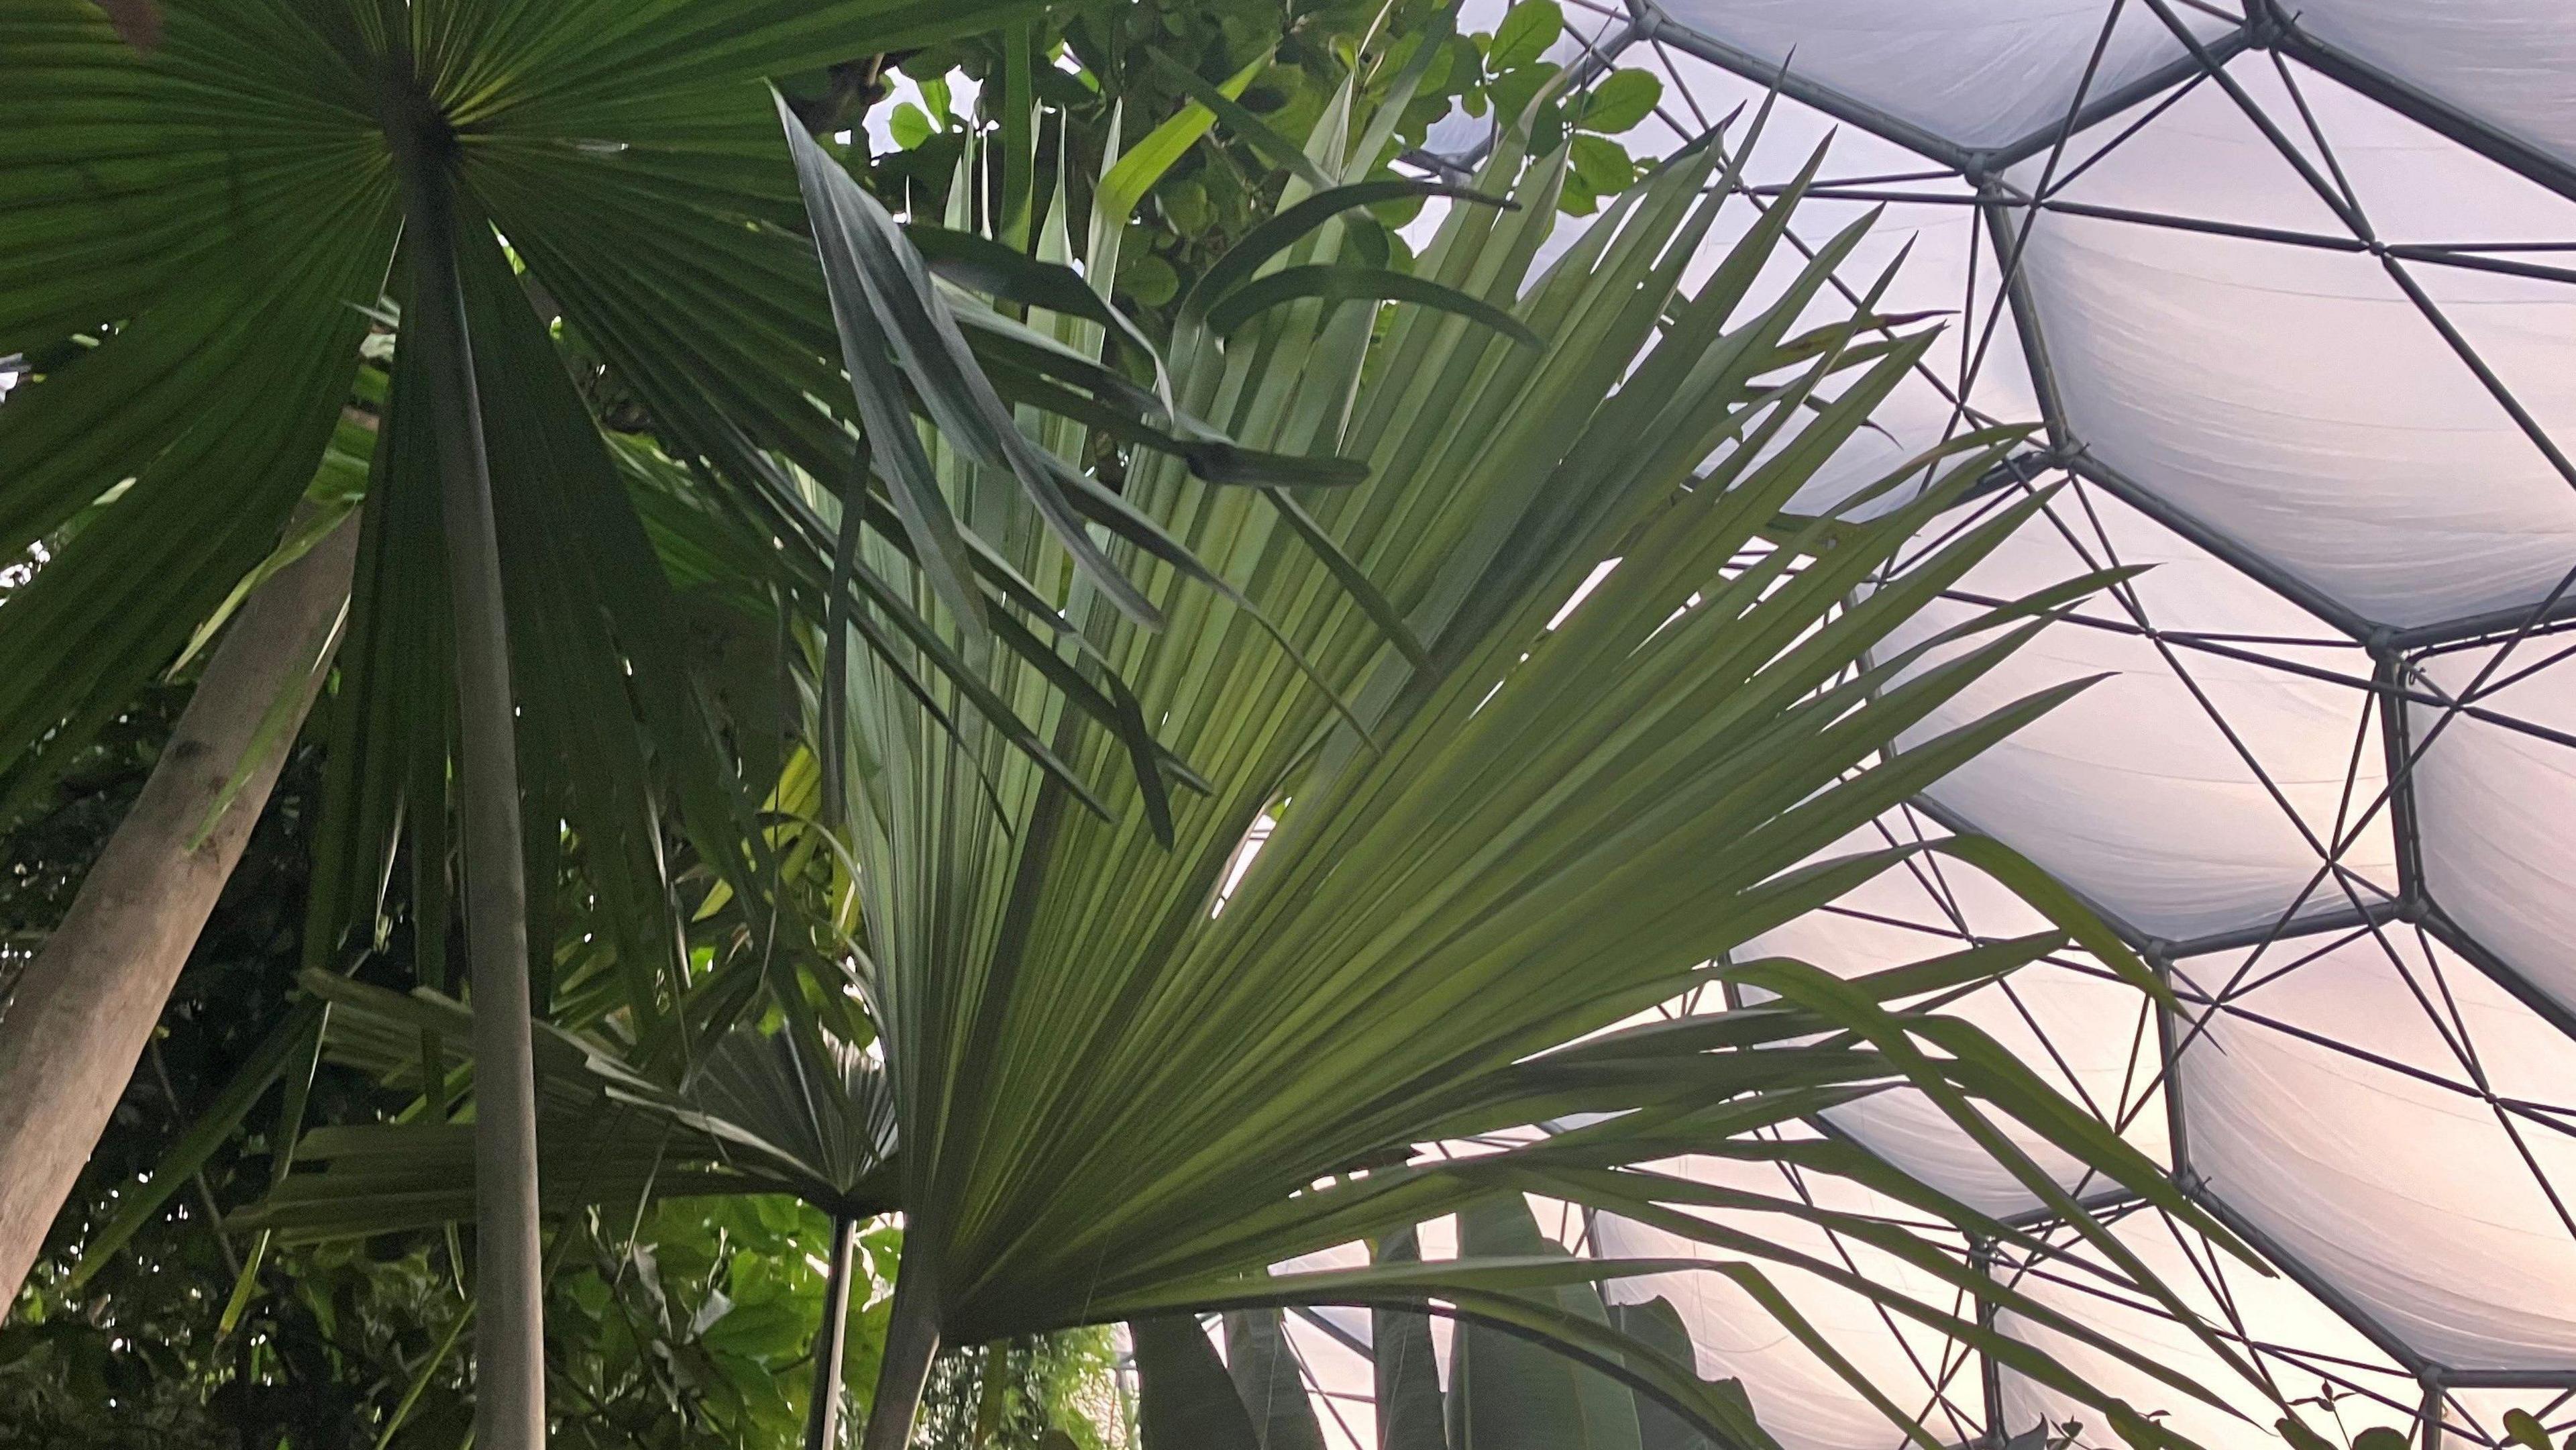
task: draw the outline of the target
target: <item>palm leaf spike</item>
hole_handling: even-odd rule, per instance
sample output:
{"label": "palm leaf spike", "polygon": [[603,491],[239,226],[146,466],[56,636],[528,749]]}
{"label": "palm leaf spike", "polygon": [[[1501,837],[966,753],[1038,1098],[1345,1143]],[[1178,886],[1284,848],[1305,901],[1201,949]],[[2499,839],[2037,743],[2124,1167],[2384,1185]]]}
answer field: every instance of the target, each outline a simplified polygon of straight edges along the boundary
{"label": "palm leaf spike", "polygon": [[[1450,1441],[1464,1450],[1509,1450],[1516,1446],[1570,1445],[1592,1450],[1640,1450],[1636,1398],[1617,1382],[1583,1372],[1568,1360],[1491,1327],[1473,1322],[1460,1325],[1453,1340],[1448,1411]],[[1457,1217],[1458,1245],[1462,1257],[1543,1256],[1565,1252],[1544,1235],[1526,1200],[1514,1194],[1473,1204]],[[1608,1327],[1609,1318],[1598,1289],[1587,1283],[1558,1287],[1552,1296],[1560,1309]]]}

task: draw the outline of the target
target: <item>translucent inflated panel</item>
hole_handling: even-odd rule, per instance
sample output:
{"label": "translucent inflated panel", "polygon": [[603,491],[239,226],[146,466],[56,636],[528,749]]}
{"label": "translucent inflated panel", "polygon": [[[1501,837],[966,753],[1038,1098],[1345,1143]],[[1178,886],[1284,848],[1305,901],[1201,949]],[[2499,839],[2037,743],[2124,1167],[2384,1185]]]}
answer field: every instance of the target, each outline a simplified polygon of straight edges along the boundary
{"label": "translucent inflated panel", "polygon": [[2567,80],[2576,70],[2576,6],[2521,0],[2305,0],[2298,7],[2300,27],[2320,40],[2492,125],[2500,134],[2542,148],[2562,161],[2576,163],[2576,91]]}
{"label": "translucent inflated panel", "polygon": [[[1970,147],[2002,146],[2047,128],[2081,93],[2104,94],[2187,54],[2175,36],[2146,6],[2040,0],[1960,0],[1950,4],[1917,0],[1662,0],[1661,8],[1673,21],[1764,63],[1812,79],[1946,140]],[[2225,29],[2225,23],[2195,12],[2186,25],[2204,35]]]}
{"label": "translucent inflated panel", "polygon": [[2190,1173],[2221,1201],[2394,1337],[2437,1363],[2464,1370],[2537,1369],[2576,1361],[2576,1227],[2568,1220],[2567,1193],[2576,1190],[2576,1141],[2566,1129],[2576,1098],[2576,1044],[2467,963],[2415,931],[2401,929],[2178,963],[2186,1004],[2177,1073]]}
{"label": "translucent inflated panel", "polygon": [[[2079,481],[2066,487],[1886,645],[1890,657],[2049,585],[2105,571],[2145,571],[2100,592],[1903,737],[1913,747],[2044,689],[2091,680],[2083,692],[1940,782],[1929,795],[1967,824],[2015,845],[2139,934],[2175,940],[2264,926],[2394,895],[2393,846],[2385,815],[2365,813],[2386,779],[2367,656],[2261,586],[2101,491]],[[1931,532],[1908,562],[1935,560],[1962,529],[2021,498],[2009,491],[1964,508]],[[1979,639],[1939,647],[1918,668],[1957,658]]]}
{"label": "translucent inflated panel", "polygon": [[[2409,245],[2488,242],[2576,232],[2576,207],[2314,74],[2293,93],[2263,58],[2242,57],[2226,70],[2234,92],[2204,83],[2129,136],[2109,120],[2050,184],[2023,263],[2068,429],[2092,457],[2371,622],[2413,626],[2540,598],[2576,558],[2576,490],[2496,392],[2504,384],[2537,428],[2576,431],[2576,300],[2563,284],[2460,266],[2373,257],[2355,238],[2354,222]],[[2025,196],[2040,194],[2047,158],[2016,165],[2010,179]],[[2302,102],[2329,146],[2304,139]]]}
{"label": "translucent inflated panel", "polygon": [[2418,665],[2418,697],[2408,707],[2411,734],[2423,752],[2413,776],[2427,887],[2441,908],[2506,961],[2565,1003],[2576,1005],[2576,831],[2576,661],[2564,657],[2565,641],[2544,639],[2435,654]]}
{"label": "translucent inflated panel", "polygon": [[[2031,1311],[2000,1310],[1996,1325],[2006,1336],[2046,1351],[2087,1385],[2118,1396],[2209,1450],[2270,1450],[2283,1444],[2272,1427],[2280,1414],[2275,1397],[2330,1398],[2347,1433],[2374,1426],[2406,1430],[2421,1390],[2401,1366],[2298,1284],[2237,1257],[2161,1210],[2139,1209],[2115,1215],[2107,1227],[2114,1244],[2142,1263],[2173,1302],[2129,1286],[2104,1248],[2063,1227],[2045,1233],[2046,1255],[2008,1248],[1995,1255],[1995,1278],[2032,1302]],[[2112,1442],[2101,1413],[2054,1385],[2007,1366],[1998,1372],[1999,1416],[2008,1435],[2082,1423],[2087,1446]]]}

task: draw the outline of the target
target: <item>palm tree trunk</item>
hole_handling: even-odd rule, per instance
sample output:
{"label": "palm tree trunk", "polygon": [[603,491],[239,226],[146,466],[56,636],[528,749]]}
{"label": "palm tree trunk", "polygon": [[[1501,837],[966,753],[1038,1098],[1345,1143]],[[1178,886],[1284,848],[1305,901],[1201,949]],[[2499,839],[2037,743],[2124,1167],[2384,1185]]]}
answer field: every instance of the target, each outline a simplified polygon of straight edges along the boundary
{"label": "palm tree trunk", "polygon": [[807,1450],[837,1450],[839,1421],[857,1221],[847,1214],[835,1214],[834,1235],[821,1322],[816,1339],[814,1378],[806,1441]]}
{"label": "palm tree trunk", "polygon": [[271,710],[288,688],[300,689],[290,724],[300,725],[323,671],[299,683],[294,673],[313,666],[347,600],[359,528],[352,518],[250,595],[207,664],[189,704],[134,805],[85,879],[67,914],[21,979],[0,1021],[0,1219],[0,1306],[13,1298],[143,1054],[169,994],[267,801],[296,729],[275,729]]}
{"label": "palm tree trunk", "polygon": [[476,1444],[484,1450],[538,1450],[546,1441],[540,1225],[524,869],[506,623],[489,468],[464,299],[455,263],[458,234],[443,152],[450,143],[440,124],[405,147],[406,239],[415,281],[405,341],[409,364],[432,368],[428,391],[441,465],[443,516],[455,641],[460,733],[458,776],[476,1072]]}
{"label": "palm tree trunk", "polygon": [[905,1250],[899,1265],[875,1393],[860,1450],[907,1450],[921,1395],[941,1339],[935,1270],[908,1230]]}

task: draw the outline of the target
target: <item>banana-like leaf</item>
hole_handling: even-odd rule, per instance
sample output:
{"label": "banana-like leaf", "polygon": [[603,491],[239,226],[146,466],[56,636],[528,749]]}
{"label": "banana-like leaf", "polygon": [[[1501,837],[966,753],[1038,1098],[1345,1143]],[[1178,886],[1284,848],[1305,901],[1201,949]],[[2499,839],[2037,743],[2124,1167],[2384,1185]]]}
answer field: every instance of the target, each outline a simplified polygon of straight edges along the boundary
{"label": "banana-like leaf", "polygon": [[[1564,1365],[1592,1370],[1598,1378],[1627,1384],[1743,1450],[1776,1450],[1776,1444],[1755,1424],[1738,1390],[1699,1382],[1687,1364],[1625,1336],[1557,1297],[1558,1292],[1620,1278],[1697,1268],[1697,1260],[1645,1259],[1602,1261],[1577,1259],[1558,1253],[1466,1259],[1437,1264],[1392,1265],[1281,1276],[1267,1284],[1248,1279],[1224,1289],[1201,1285],[1136,1302],[1147,1306],[1163,1298],[1208,1296],[1229,1309],[1305,1302],[1368,1306],[1402,1302],[1427,1293],[1430,1312],[1514,1336],[1539,1353],[1553,1352]],[[1614,1402],[1634,1429],[1633,1411],[1622,1398]],[[1587,1413],[1579,1408],[1570,1421],[1583,1434]]]}
{"label": "banana-like leaf", "polygon": [[[1640,1439],[1636,1406],[1625,1386],[1587,1372],[1569,1360],[1489,1326],[1469,1322],[1460,1326],[1453,1340],[1448,1417],[1450,1443],[1464,1450],[1638,1450]],[[1525,1198],[1514,1194],[1491,1197],[1458,1215],[1458,1240],[1461,1256],[1540,1256],[1565,1250],[1543,1236]],[[1557,1287],[1552,1296],[1558,1309],[1606,1327],[1611,1321],[1597,1289],[1588,1283]]]}
{"label": "banana-like leaf", "polygon": [[1145,1317],[1132,1322],[1130,1329],[1139,1384],[1138,1429],[1143,1450],[1259,1450],[1255,1430],[1231,1379],[1195,1315],[1183,1313]]}
{"label": "banana-like leaf", "polygon": [[1284,1314],[1276,1308],[1225,1314],[1228,1375],[1252,1420],[1255,1439],[1261,1450],[1323,1450],[1324,1438],[1296,1351],[1287,1340]]}
{"label": "banana-like leaf", "polygon": [[[1610,1313],[1614,1323],[1627,1334],[1678,1359],[1688,1359],[1695,1352],[1678,1311],[1668,1299],[1658,1297],[1639,1304],[1613,1306]],[[1640,1397],[1637,1408],[1642,1450],[1707,1450],[1708,1442],[1684,1421],[1658,1403]]]}
{"label": "banana-like leaf", "polygon": [[[1446,1414],[1433,1336],[1427,1315],[1391,1310],[1374,1310],[1372,1314],[1371,1350],[1377,1418],[1383,1450],[1447,1450]],[[1414,1262],[1420,1260],[1416,1230],[1409,1225],[1390,1234],[1376,1245],[1374,1256],[1377,1262]]]}
{"label": "banana-like leaf", "polygon": [[[1374,1310],[1371,1344],[1379,1442],[1389,1450],[1442,1450],[1448,1446],[1638,1445],[1643,1450],[1703,1450],[1710,1442],[1664,1404],[1494,1326],[1466,1321],[1456,1331],[1445,1400],[1427,1319],[1422,1315]],[[1257,1426],[1269,1411],[1273,1444],[1281,1432],[1277,1397],[1285,1386],[1297,1395],[1297,1408],[1288,1418],[1299,1443],[1321,1434],[1308,1397],[1314,1391],[1277,1336],[1278,1313],[1228,1313],[1228,1371]],[[1605,1308],[1590,1285],[1567,1285],[1553,1291],[1559,1306],[1616,1327],[1650,1350],[1687,1365],[1695,1353],[1676,1311],[1667,1300]],[[1461,1250],[1545,1256],[1556,1248],[1543,1239],[1526,1202],[1515,1195],[1486,1200],[1460,1216]],[[1376,1255],[1378,1262],[1419,1262],[1412,1228],[1390,1235]],[[1166,1420],[1181,1411],[1156,1400],[1174,1392],[1167,1377],[1144,1386],[1143,1415]],[[1710,1388],[1740,1399],[1740,1391],[1729,1383]]]}

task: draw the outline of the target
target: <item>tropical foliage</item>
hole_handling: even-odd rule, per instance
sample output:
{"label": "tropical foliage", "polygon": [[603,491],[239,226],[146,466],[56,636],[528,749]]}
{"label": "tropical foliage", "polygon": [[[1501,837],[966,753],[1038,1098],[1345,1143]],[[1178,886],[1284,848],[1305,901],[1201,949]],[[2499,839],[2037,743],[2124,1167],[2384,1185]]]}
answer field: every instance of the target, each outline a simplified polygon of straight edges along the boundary
{"label": "tropical foliage", "polygon": [[[1548,57],[1563,37],[1598,41],[1599,16],[1568,18],[1557,0],[1520,0],[1489,29],[1460,34],[1437,3],[1329,3],[1288,7],[1217,0],[1207,3],[1056,11],[1027,28],[929,46],[899,61],[913,96],[883,108],[892,150],[858,174],[891,209],[942,216],[969,145],[988,126],[1010,131],[1026,116],[1031,96],[1011,93],[1008,46],[1025,44],[1062,62],[1028,71],[1045,119],[1027,142],[1032,165],[1018,168],[1007,144],[982,172],[985,208],[1023,243],[1050,178],[1062,177],[1078,215],[1092,208],[1093,159],[1116,147],[1116,127],[1173,114],[1206,93],[1210,80],[1248,72],[1240,112],[1260,122],[1260,136],[1222,128],[1170,164],[1130,221],[1121,249],[1116,295],[1159,332],[1183,291],[1274,208],[1287,175],[1268,136],[1306,136],[1351,75],[1354,56],[1377,62],[1359,73],[1359,104],[1379,103],[1416,45],[1435,48],[1382,146],[1381,163],[1419,152],[1433,125],[1449,115],[1499,125],[1537,105],[1534,132],[1549,146],[1570,124],[1578,133],[1559,207],[1583,215],[1632,184],[1640,168],[1617,138],[1643,124],[1663,96],[1660,78],[1632,68],[1541,96],[1564,68]],[[827,74],[790,78],[785,85],[809,129],[824,133],[857,123],[850,109],[826,118],[813,102],[836,93]],[[1408,246],[1396,228],[1418,214],[1419,199],[1398,198],[1344,218],[1399,253]]]}
{"label": "tropical foliage", "polygon": [[[700,619],[674,591],[620,479],[620,463],[553,362],[548,327],[573,336],[652,417],[651,460],[681,468],[706,509],[751,528],[804,567],[779,585],[738,579],[756,601],[821,617],[835,542],[792,482],[801,472],[837,495],[853,478],[853,418],[821,287],[759,77],[836,53],[878,54],[992,24],[1002,6],[521,6],[476,0],[406,7],[167,5],[157,44],[138,53],[87,0],[12,0],[0,23],[9,73],[11,251],[0,279],[0,352],[51,358],[0,415],[0,551],[46,540],[49,559],[0,624],[0,747],[22,799],[115,713],[261,562],[320,473],[342,502],[364,469],[367,530],[340,671],[340,720],[312,947],[316,965],[369,934],[396,837],[441,897],[454,844],[443,764],[454,750],[450,638],[430,355],[411,368],[361,358],[389,358],[424,232],[397,257],[407,184],[429,177],[456,208],[455,267],[478,372],[529,814],[572,826],[530,838],[530,875],[577,874],[620,939],[630,993],[673,989],[676,889],[656,848],[666,811],[750,909],[743,825],[769,782],[735,769],[761,717],[711,718],[692,682],[690,642],[760,627],[737,608]],[[857,514],[923,559],[948,611],[975,621],[1017,581],[928,497],[866,476]],[[1126,526],[1095,484],[1031,469],[1038,518],[1113,598],[1145,607],[1104,565],[1086,530]],[[1000,385],[1079,401],[1025,352]],[[869,595],[871,631],[927,627],[880,588]],[[1263,460],[1176,442],[1197,464],[1265,476]],[[971,407],[912,383],[875,404]]]}
{"label": "tropical foliage", "polygon": [[[758,81],[825,56],[882,54],[1008,19],[1009,6],[880,3],[525,6],[500,1],[129,6],[113,17],[79,0],[14,0],[0,12],[9,256],[0,266],[0,351],[53,359],[0,416],[0,554],[46,542],[48,559],[0,619],[0,750],[20,795],[36,790],[263,566],[294,513],[337,452],[369,460],[347,629],[306,950],[319,967],[372,940],[398,850],[409,865],[426,981],[445,983],[450,900],[464,898],[468,962],[485,998],[546,1004],[554,984],[528,962],[563,910],[595,910],[630,1006],[666,1005],[691,978],[671,834],[726,893],[742,945],[773,941],[752,814],[767,784],[740,771],[764,759],[759,710],[728,722],[709,709],[680,601],[585,395],[558,364],[554,331],[569,329],[654,420],[655,460],[692,478],[697,504],[749,525],[826,589],[871,591],[870,636],[932,631],[821,530],[796,480],[826,479],[855,537],[872,525],[931,583],[936,608],[965,627],[969,651],[1046,648],[1029,628],[988,623],[1024,585],[903,468],[875,477],[851,418],[877,443],[917,405],[1020,480],[1047,535],[1105,595],[1149,625],[1156,613],[1092,537],[1139,526],[1109,488],[998,436],[994,390],[953,332],[935,366],[859,368],[850,409],[814,406],[842,393],[825,303]],[[526,1031],[515,1011],[482,1015],[488,1073],[476,1103],[486,1280],[509,1303],[485,1315],[487,1433],[540,1436],[534,1133]],[[1306,476],[1296,463],[1138,424],[1192,466],[1243,480]],[[1102,417],[1117,409],[1024,355],[1005,376],[1016,389]],[[742,576],[771,611],[848,614],[792,587],[793,569]],[[927,289],[909,251],[870,260],[878,286]],[[904,668],[955,669],[948,653],[913,651]]]}
{"label": "tropical foliage", "polygon": [[[448,1178],[449,1201],[409,1230],[382,1216],[363,1234],[311,1240],[284,1235],[248,1264],[259,1234],[216,1229],[268,1195],[292,1104],[260,1060],[268,1040],[295,1018],[302,901],[312,872],[311,815],[324,784],[321,748],[299,750],[167,1012],[160,1042],[128,1093],[0,1335],[0,1443],[229,1450],[241,1443],[351,1444],[452,1450],[471,1418],[469,1261],[443,1226],[470,1216],[470,1176]],[[790,1195],[656,1204],[630,1199],[562,1216],[548,1299],[550,1397],[560,1444],[703,1448],[794,1444],[804,1424],[831,1219]],[[16,940],[42,939],[163,743],[185,686],[159,686],[113,722],[0,842],[14,869],[0,879],[0,917]],[[924,1417],[962,1431],[938,1443],[965,1450],[980,1408],[997,1394],[1004,1430],[982,1444],[1035,1450],[1045,1428],[1062,1428],[1085,1450],[1116,1446],[1123,1422],[1100,1336],[1051,1338],[1003,1348],[994,1380],[981,1350],[942,1360]],[[403,1040],[411,1084],[388,1092],[366,1073],[326,1056],[301,1109],[313,1124],[361,1123],[417,1111],[418,1035]],[[848,1354],[864,1389],[882,1339],[901,1231],[880,1223],[859,1236]],[[397,932],[359,969],[362,981],[407,985],[414,977],[407,909],[396,894]],[[195,1158],[210,1104],[226,1128]],[[249,1073],[268,1090],[228,1112]],[[334,1010],[334,1023],[357,1029],[363,1012]]]}
{"label": "tropical foliage", "polygon": [[[278,1030],[294,1020],[301,904],[312,870],[311,813],[324,783],[321,749],[298,751],[163,1019],[163,1028],[0,1336],[0,1437],[13,1443],[172,1447],[376,1443],[408,1399],[393,1445],[451,1447],[462,1437],[472,1401],[459,1315],[468,1306],[455,1238],[433,1231],[276,1246],[252,1259],[256,1236],[218,1233],[216,1222],[268,1193],[293,1095],[275,1089],[227,1111],[249,1073],[261,1084],[281,1074],[261,1061]],[[595,1427],[656,1421],[669,1444],[733,1445],[765,1433],[784,1444],[801,1424],[809,1330],[822,1282],[806,1263],[829,1232],[826,1219],[785,1199],[717,1211],[570,1222],[548,1307],[562,1356],[552,1396],[572,1443]],[[115,720],[4,839],[13,870],[0,891],[0,917],[19,938],[42,938],[165,740],[182,686],[159,686]],[[363,1076],[323,1065],[301,1109],[317,1122],[365,1121],[405,1105]],[[613,1319],[609,1292],[680,1305],[676,1322]],[[362,970],[379,981],[410,980],[408,931]],[[712,1288],[733,1307],[697,1323]],[[230,1131],[204,1140],[209,1104]],[[863,1312],[854,1356],[869,1353]],[[893,1246],[872,1244],[890,1273]]]}

